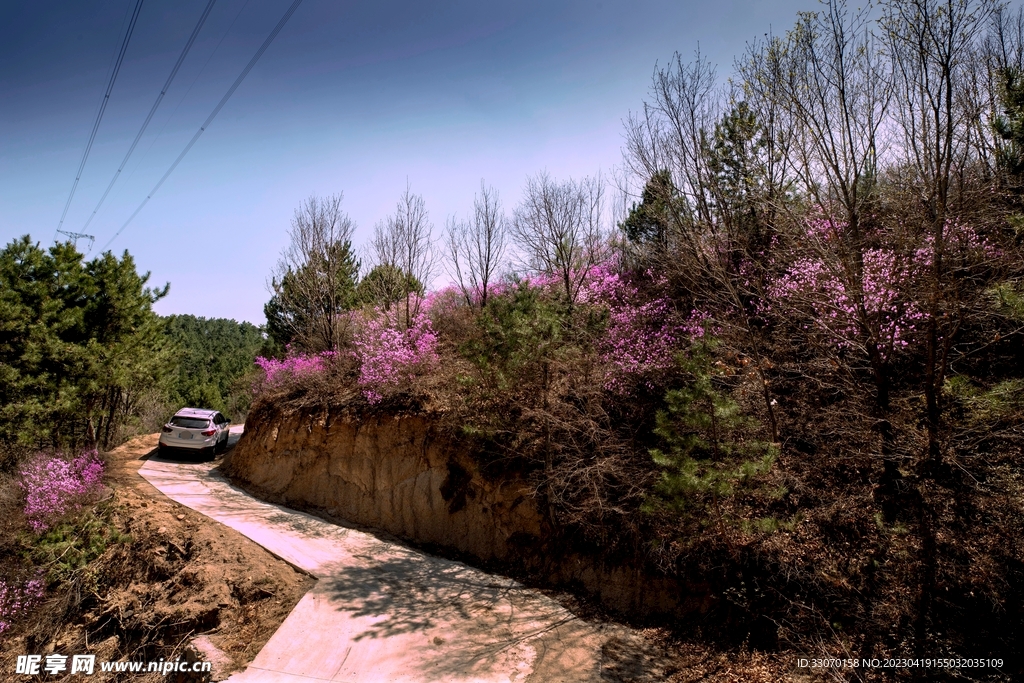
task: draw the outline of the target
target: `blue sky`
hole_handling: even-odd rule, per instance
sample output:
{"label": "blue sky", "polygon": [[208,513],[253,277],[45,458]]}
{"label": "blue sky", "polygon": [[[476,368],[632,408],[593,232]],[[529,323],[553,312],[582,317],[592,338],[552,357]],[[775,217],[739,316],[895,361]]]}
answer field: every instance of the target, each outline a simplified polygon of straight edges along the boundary
{"label": "blue sky", "polygon": [[[733,59],[750,39],[791,27],[799,10],[816,8],[814,0],[686,2],[642,1],[415,2],[392,0],[363,3],[306,0],[177,170],[110,248],[118,253],[127,248],[155,285],[171,282],[171,293],[156,310],[262,322],[267,278],[285,244],[293,209],[309,194],[345,193],[344,207],[357,224],[356,246],[365,241],[375,222],[390,214],[407,181],[425,200],[438,235],[448,214],[466,214],[482,178],[498,189],[507,211],[516,206],[526,177],[544,169],[557,178],[610,172],[621,163],[622,119],[641,107],[656,63],[664,63],[677,51],[689,58],[698,46],[728,77]],[[88,138],[134,0],[0,3],[0,239],[3,243],[27,233],[44,244],[51,242]],[[186,144],[289,6],[291,0],[219,0],[119,181],[86,232],[96,235],[96,251],[116,233]],[[80,232],[149,110],[207,0],[146,0],[64,228]]]}

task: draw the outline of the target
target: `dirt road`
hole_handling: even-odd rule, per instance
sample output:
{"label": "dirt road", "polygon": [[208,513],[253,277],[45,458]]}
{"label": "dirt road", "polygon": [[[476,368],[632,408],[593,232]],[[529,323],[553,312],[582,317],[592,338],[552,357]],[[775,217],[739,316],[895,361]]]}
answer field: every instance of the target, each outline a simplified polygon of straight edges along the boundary
{"label": "dirt road", "polygon": [[[621,680],[622,657],[615,655],[639,637],[622,626],[590,623],[573,615],[555,601],[512,580],[420,552],[360,530],[334,525],[310,515],[260,501],[234,486],[209,465],[149,460],[139,473],[166,496],[241,533],[318,579],[247,669],[229,678],[232,683],[323,681],[578,681]],[[666,672],[646,661],[644,668],[656,669],[625,676],[629,680],[662,680]]]}

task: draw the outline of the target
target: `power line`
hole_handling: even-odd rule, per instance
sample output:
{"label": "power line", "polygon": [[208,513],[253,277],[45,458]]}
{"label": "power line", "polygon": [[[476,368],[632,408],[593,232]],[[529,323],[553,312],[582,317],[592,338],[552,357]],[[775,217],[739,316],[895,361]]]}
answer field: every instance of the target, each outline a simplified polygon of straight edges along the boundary
{"label": "power line", "polygon": [[139,161],[137,161],[126,182],[132,178],[162,135],[168,124],[174,119],[175,115],[201,77],[205,72],[213,58],[215,57],[226,38],[231,32],[241,15],[252,0],[245,0],[238,12],[221,37],[213,51],[209,54],[203,65],[198,71],[172,111],[166,118],[164,122]]}
{"label": "power line", "polygon": [[294,0],[272,31],[214,109],[206,120],[167,171],[129,218],[103,247],[103,251],[113,242],[138,214],[168,178],[187,154],[229,99],[297,9],[303,0]]}
{"label": "power line", "polygon": [[179,57],[147,116],[125,156],[95,208],[83,227],[83,231],[87,228],[104,202],[113,187],[147,128],[173,80],[194,43],[201,29],[208,17],[214,5],[217,0],[209,0],[199,20],[188,39]]}
{"label": "power line", "polygon": [[[76,176],[56,231],[60,232],[79,182],[104,113],[113,87],[120,69],[144,0],[137,0],[136,6],[124,38],[107,87]],[[54,237],[56,241],[56,232]]]}

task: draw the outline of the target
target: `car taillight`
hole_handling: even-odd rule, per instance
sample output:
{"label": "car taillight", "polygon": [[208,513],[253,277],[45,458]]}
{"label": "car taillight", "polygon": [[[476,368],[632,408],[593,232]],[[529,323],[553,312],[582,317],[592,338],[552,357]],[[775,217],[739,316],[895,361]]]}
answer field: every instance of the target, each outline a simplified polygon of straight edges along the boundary
{"label": "car taillight", "polygon": [[215,428],[211,428],[200,432],[204,436],[212,436],[216,433],[216,429]]}
{"label": "car taillight", "polygon": [[168,425],[164,425],[162,429],[162,432],[166,433],[170,433],[173,431],[172,427]]}

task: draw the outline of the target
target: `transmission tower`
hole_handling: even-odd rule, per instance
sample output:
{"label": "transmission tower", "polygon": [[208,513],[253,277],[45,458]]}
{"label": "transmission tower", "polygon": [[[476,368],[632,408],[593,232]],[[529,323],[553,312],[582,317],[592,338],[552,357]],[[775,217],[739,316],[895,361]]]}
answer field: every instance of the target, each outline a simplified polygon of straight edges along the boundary
{"label": "transmission tower", "polygon": [[77,241],[84,238],[89,240],[89,247],[86,253],[90,253],[95,241],[94,236],[86,234],[61,230],[57,230],[58,233],[67,236],[70,240],[74,240],[76,250],[77,248]]}

